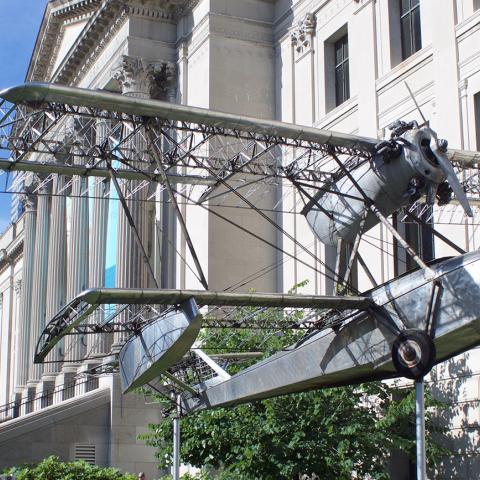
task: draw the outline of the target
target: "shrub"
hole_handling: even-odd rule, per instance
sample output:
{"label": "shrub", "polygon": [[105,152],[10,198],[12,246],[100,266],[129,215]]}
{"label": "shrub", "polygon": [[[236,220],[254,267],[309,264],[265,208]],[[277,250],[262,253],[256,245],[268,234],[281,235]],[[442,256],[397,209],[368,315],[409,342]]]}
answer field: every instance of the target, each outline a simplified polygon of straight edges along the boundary
{"label": "shrub", "polygon": [[83,461],[78,461],[66,463],[60,461],[58,457],[51,456],[36,465],[26,465],[18,467],[13,467],[6,470],[2,473],[9,475],[15,475],[16,480],[135,480],[136,476],[129,474],[124,474],[113,468],[104,468],[89,464]]}

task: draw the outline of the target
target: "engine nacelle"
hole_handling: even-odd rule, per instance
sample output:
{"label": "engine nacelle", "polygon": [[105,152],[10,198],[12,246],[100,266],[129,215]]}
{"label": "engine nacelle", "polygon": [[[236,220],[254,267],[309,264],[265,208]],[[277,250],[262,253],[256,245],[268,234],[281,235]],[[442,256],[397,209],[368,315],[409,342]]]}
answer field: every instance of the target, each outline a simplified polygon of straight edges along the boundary
{"label": "engine nacelle", "polygon": [[[399,209],[408,205],[425,194],[432,200],[439,185],[447,179],[438,161],[439,150],[436,134],[430,129],[425,127],[410,130],[404,133],[397,143],[401,146],[400,154],[393,159],[377,153],[372,159],[361,164],[350,172],[355,182],[374,203],[384,216],[388,216]],[[362,234],[379,223],[377,216],[370,211],[357,187],[347,176],[342,176],[338,181],[325,186],[334,193],[321,191],[303,208],[303,213],[318,239],[327,245],[336,246],[339,238],[352,243],[360,229],[362,220],[365,216]],[[354,196],[354,199],[343,195]]]}

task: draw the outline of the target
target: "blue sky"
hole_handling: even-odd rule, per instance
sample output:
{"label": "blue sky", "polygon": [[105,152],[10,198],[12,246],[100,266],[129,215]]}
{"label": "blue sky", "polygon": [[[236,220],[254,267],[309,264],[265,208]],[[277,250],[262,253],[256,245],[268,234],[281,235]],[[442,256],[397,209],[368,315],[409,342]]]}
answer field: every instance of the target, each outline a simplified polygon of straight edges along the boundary
{"label": "blue sky", "polygon": [[[0,30],[1,34],[0,49],[0,90],[24,82],[30,59],[47,0],[0,0]],[[10,195],[0,192],[0,232],[4,231],[10,220]],[[0,191],[4,191],[5,185],[5,178],[3,174],[0,178]],[[4,156],[3,151],[0,156]]]}

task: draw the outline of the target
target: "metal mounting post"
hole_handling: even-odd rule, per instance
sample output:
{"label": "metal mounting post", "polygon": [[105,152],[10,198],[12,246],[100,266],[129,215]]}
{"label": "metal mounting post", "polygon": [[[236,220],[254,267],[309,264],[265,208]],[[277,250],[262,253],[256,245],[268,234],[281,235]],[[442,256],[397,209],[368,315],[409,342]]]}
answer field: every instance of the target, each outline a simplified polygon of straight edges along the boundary
{"label": "metal mounting post", "polygon": [[177,403],[177,414],[173,420],[173,463],[172,474],[173,480],[180,480],[180,426],[181,400],[179,394],[176,399]]}
{"label": "metal mounting post", "polygon": [[424,381],[422,377],[421,379],[415,381],[416,399],[416,458],[417,480],[427,480],[426,471],[426,462],[425,439],[425,415],[424,392]]}

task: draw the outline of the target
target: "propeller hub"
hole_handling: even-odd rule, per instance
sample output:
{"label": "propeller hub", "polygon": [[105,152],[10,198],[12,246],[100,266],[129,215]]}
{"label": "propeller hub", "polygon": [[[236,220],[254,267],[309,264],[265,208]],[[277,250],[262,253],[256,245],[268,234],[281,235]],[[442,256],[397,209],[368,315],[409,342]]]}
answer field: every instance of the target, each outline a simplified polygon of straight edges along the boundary
{"label": "propeller hub", "polygon": [[406,142],[405,148],[405,157],[418,173],[423,178],[429,183],[437,185],[445,181],[445,175],[440,167],[438,160],[432,148],[432,143],[436,143],[436,139],[432,130],[427,127],[423,127],[418,129],[413,129],[406,132],[403,137]]}

